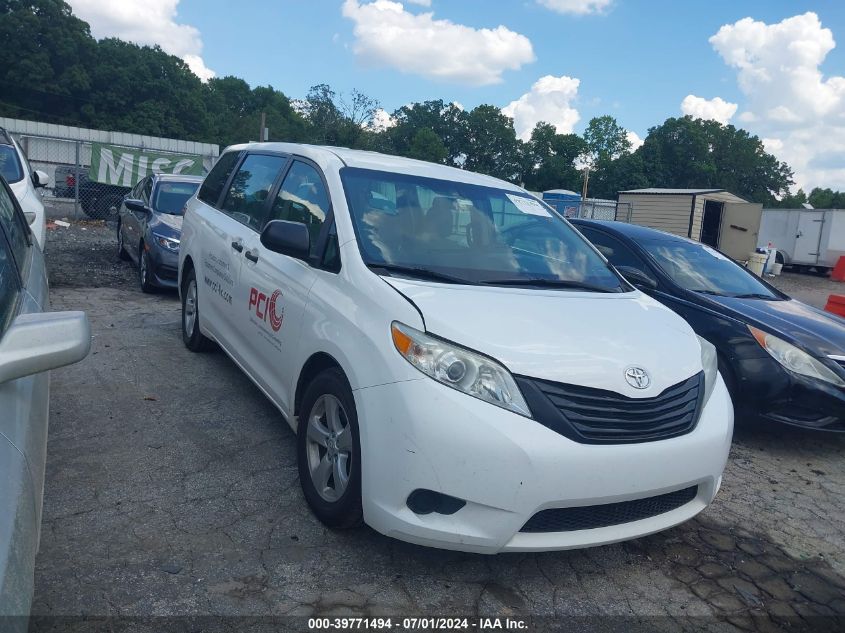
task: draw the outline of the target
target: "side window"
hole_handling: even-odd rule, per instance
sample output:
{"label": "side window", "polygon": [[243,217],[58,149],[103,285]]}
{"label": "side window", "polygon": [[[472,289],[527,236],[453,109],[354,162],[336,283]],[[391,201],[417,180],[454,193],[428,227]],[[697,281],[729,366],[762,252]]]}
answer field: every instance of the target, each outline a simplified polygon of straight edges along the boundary
{"label": "side window", "polygon": [[[13,320],[20,291],[18,275],[9,244],[0,228],[0,338]],[[0,185],[0,192],[5,192]]]}
{"label": "side window", "polygon": [[234,151],[223,154],[218,160],[204,180],[198,192],[198,198],[209,205],[216,207],[224,187],[240,155],[240,152]]}
{"label": "side window", "polygon": [[307,163],[295,161],[288,172],[271,209],[270,219],[284,220],[304,223],[309,229],[311,244],[311,256],[315,255],[315,249],[320,231],[329,211],[329,197],[317,170]]}
{"label": "side window", "polygon": [[287,163],[287,158],[275,155],[250,154],[245,159],[232,179],[231,185],[225,197],[221,210],[251,228],[257,231],[261,229],[263,224],[267,199],[274,184],[282,168]]}
{"label": "side window", "polygon": [[12,254],[19,268],[23,266],[30,248],[29,229],[21,213],[17,211],[9,190],[4,184],[0,182],[0,224],[4,230],[11,246]]}
{"label": "side window", "polygon": [[636,254],[627,246],[616,238],[602,232],[582,227],[577,227],[596,247],[608,260],[614,267],[625,266],[629,266],[642,271],[649,277],[653,279],[650,267]]}
{"label": "side window", "polygon": [[144,181],[142,186],[141,195],[141,199],[148,205],[150,204],[152,187],[152,177],[147,177]]}

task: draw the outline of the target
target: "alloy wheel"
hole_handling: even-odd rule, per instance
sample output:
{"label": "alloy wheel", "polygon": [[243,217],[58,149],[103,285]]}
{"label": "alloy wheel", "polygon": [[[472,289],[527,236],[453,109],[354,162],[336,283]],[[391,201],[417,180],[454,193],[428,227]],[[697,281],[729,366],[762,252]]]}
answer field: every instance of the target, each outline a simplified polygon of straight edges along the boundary
{"label": "alloy wheel", "polygon": [[324,394],[316,400],[307,419],[306,437],[306,449],[309,472],[316,491],[325,501],[334,502],[341,498],[349,485],[352,464],[353,444],[352,432],[347,415],[339,399],[332,394]]}
{"label": "alloy wheel", "polygon": [[186,335],[190,337],[193,333],[196,321],[197,307],[197,288],[195,279],[191,279],[188,286],[185,297],[185,301],[183,315],[184,326]]}

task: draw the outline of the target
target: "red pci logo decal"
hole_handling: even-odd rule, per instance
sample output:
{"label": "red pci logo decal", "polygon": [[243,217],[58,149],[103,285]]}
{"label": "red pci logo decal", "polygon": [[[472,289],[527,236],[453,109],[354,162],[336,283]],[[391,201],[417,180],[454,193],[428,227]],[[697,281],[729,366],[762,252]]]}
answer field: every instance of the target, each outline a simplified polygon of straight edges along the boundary
{"label": "red pci logo decal", "polygon": [[264,293],[253,287],[250,291],[249,302],[249,308],[254,310],[257,317],[263,321],[268,322],[274,332],[279,331],[282,325],[284,314],[284,309],[277,304],[282,295],[281,291],[277,289],[269,297]]}

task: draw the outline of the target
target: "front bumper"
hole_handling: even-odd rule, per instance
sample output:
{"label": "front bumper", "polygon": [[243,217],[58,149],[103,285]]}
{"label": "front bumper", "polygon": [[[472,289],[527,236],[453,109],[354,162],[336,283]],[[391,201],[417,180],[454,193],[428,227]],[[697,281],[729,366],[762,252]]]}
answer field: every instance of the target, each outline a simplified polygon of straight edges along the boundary
{"label": "front bumper", "polygon": [[[415,380],[355,390],[361,432],[364,521],[382,534],[419,544],[481,553],[565,549],[601,545],[646,535],[681,523],[704,509],[716,495],[729,451],[733,425],[733,409],[721,376],[695,428],[685,435],[661,441],[630,444],[592,445],[577,443],[532,420],[480,401],[424,377]],[[652,497],[691,487],[698,486],[693,499],[668,512],[616,525],[571,531],[534,533],[520,531],[532,516],[545,509],[608,504]],[[418,489],[433,490],[467,502],[454,514],[415,514],[406,504],[409,494]]]}
{"label": "front bumper", "polygon": [[154,285],[163,288],[176,289],[178,282],[178,263],[179,257],[178,252],[167,251],[161,246],[156,245],[150,248],[149,255],[151,270],[149,271]]}
{"label": "front bumper", "polygon": [[811,429],[840,432],[845,432],[845,389],[823,381],[801,376],[788,371],[770,357],[740,360],[737,373],[741,378],[740,399],[737,403],[738,409],[765,422],[781,423]]}

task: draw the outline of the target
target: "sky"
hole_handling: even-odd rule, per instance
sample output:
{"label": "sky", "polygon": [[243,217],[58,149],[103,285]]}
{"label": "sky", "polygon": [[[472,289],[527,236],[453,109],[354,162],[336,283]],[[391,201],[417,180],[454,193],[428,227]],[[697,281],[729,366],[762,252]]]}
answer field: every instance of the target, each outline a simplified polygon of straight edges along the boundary
{"label": "sky", "polygon": [[293,98],[304,98],[310,86],[325,82],[341,94],[356,89],[378,100],[388,113],[408,103],[439,98],[470,108],[483,103],[496,105],[513,118],[518,135],[527,138],[536,121],[552,122],[560,132],[581,132],[592,117],[610,113],[624,127],[635,145],[666,118],[685,114],[737,125],[762,138],[766,149],[794,168],[797,184],[807,190],[817,185],[845,191],[845,2],[835,0],[295,0],[67,0],[77,15],[90,23],[94,37],[114,36],[141,44],[159,44],[165,51],[182,57],[202,79],[235,74],[253,85],[271,85]]}

